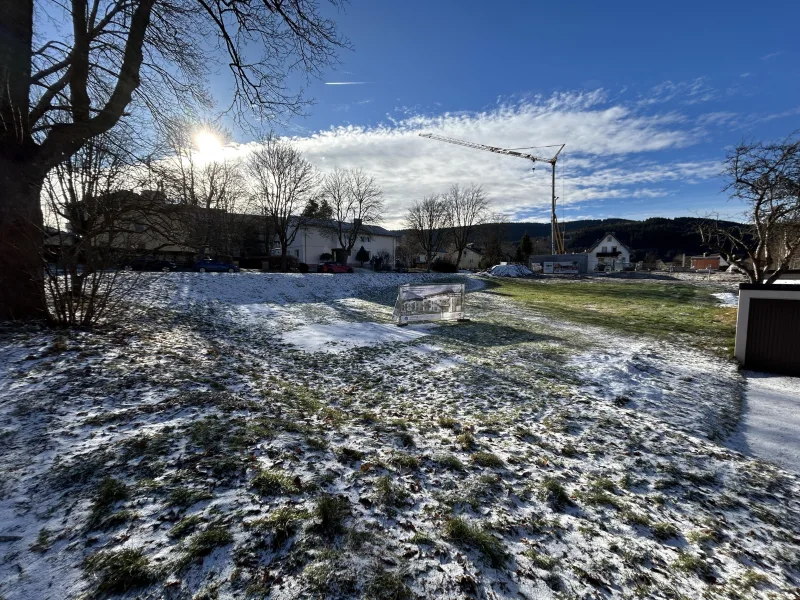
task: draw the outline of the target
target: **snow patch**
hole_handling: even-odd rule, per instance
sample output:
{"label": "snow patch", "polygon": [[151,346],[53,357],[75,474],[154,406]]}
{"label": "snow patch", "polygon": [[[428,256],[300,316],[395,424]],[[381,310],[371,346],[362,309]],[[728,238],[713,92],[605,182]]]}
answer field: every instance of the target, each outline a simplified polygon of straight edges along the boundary
{"label": "snow patch", "polygon": [[744,413],[740,429],[735,437],[730,440],[730,446],[746,454],[754,455],[800,473],[800,383],[800,378],[745,371],[744,375],[747,382]]}
{"label": "snow patch", "polygon": [[391,324],[371,322],[340,322],[328,324],[303,326],[288,332],[283,333],[281,337],[284,343],[290,344],[308,353],[321,352],[342,352],[355,347],[370,346],[377,344],[396,343],[406,343],[428,334],[426,330],[430,325],[423,327],[418,326],[401,328]]}
{"label": "snow patch", "polygon": [[723,307],[738,307],[738,295],[730,292],[721,292],[717,293],[714,293],[711,295],[718,299]]}

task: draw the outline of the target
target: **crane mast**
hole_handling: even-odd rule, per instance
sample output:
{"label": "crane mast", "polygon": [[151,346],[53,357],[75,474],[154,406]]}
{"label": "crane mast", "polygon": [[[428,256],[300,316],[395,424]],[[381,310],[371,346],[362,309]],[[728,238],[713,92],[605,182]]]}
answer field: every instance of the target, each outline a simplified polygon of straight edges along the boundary
{"label": "crane mast", "polygon": [[557,198],[555,194],[556,184],[555,173],[557,160],[559,155],[565,146],[565,144],[561,145],[558,150],[552,158],[544,158],[521,152],[514,150],[474,143],[429,133],[419,134],[422,137],[475,149],[487,151],[503,155],[516,157],[526,159],[532,162],[542,162],[550,164],[552,172],[551,199],[551,254],[562,254],[565,252],[563,235],[558,226],[556,211],[556,202]]}

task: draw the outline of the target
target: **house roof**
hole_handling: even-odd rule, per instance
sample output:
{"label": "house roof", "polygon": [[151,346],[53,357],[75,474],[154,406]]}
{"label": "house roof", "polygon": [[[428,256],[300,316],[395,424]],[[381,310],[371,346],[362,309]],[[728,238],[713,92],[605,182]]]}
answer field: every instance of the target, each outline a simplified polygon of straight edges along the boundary
{"label": "house roof", "polygon": [[600,246],[603,241],[605,241],[608,236],[613,236],[616,241],[617,241],[619,245],[626,249],[629,253],[633,251],[629,247],[618,239],[614,232],[605,232],[602,238],[599,239],[595,244],[591,246],[587,252],[590,253],[594,251],[599,246]]}
{"label": "house roof", "polygon": [[[390,231],[378,225],[361,224],[360,231],[367,234],[391,237],[400,237],[400,233]],[[304,226],[311,227],[333,229],[337,227],[338,222],[332,219],[307,219]],[[345,232],[353,228],[353,223],[342,223],[342,228]],[[293,217],[295,220],[299,217]]]}

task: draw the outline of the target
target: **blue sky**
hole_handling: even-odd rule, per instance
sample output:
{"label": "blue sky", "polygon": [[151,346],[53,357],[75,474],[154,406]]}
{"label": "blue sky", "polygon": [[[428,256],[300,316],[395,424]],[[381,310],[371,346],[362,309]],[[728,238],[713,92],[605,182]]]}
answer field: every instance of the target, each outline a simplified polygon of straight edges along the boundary
{"label": "blue sky", "polygon": [[[558,192],[564,218],[676,216],[718,212],[733,216],[741,210],[721,193],[720,171],[726,148],[743,138],[777,138],[800,128],[800,49],[795,27],[800,20],[800,2],[732,2],[513,2],[353,0],[343,14],[330,11],[353,46],[321,81],[311,81],[306,93],[317,101],[307,117],[293,119],[278,131],[295,137],[310,159],[324,171],[334,166],[362,167],[376,177],[386,191],[388,225],[398,222],[409,203],[425,195],[443,191],[452,183],[481,183],[499,211],[516,220],[546,220],[549,195],[546,165],[532,173],[526,162],[418,138],[418,132],[429,131],[486,144],[514,147],[567,143],[559,173]],[[335,82],[364,82],[351,85],[328,85]]]}

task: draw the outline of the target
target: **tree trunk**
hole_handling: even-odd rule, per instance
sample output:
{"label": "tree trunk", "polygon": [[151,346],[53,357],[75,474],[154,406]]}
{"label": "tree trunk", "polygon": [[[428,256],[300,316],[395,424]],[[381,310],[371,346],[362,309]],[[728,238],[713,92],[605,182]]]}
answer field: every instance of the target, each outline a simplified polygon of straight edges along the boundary
{"label": "tree trunk", "polygon": [[462,247],[458,249],[457,259],[455,265],[456,263],[456,269],[458,270],[461,268],[459,267],[464,248]]}
{"label": "tree trunk", "polygon": [[0,159],[0,251],[0,320],[46,318],[47,314],[44,289],[43,256],[44,244],[43,223],[40,196],[45,174],[28,160],[22,162]]}

